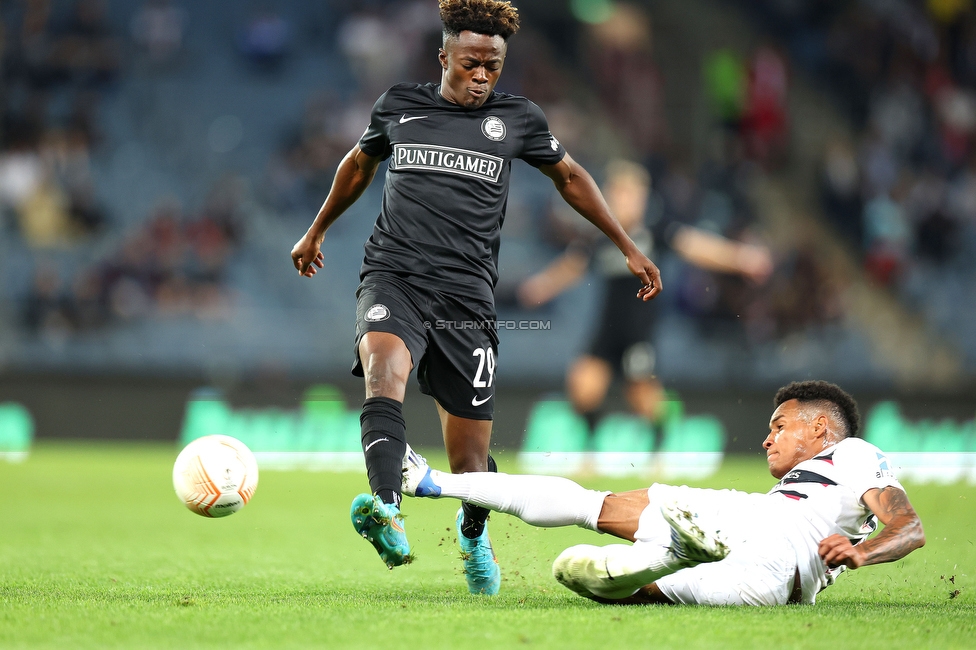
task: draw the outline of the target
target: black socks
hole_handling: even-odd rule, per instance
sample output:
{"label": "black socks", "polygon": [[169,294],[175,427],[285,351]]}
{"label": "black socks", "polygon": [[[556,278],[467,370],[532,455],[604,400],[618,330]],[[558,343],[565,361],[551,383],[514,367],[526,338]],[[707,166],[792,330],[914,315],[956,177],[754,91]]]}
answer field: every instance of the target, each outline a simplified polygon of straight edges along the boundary
{"label": "black socks", "polygon": [[[490,513],[488,509],[470,504],[462,501],[462,507],[464,514],[461,526],[461,531],[464,536],[469,539],[474,539],[478,537],[483,533],[486,521]],[[497,464],[489,454],[488,459],[488,471],[493,472],[497,472]]]}
{"label": "black socks", "polygon": [[[405,429],[401,402],[386,397],[373,397],[365,400],[360,418],[362,435],[362,443],[371,491],[386,503],[399,506],[401,501],[401,479],[403,458],[406,452]],[[464,515],[461,527],[462,534],[470,540],[482,535],[490,510],[462,502]],[[488,461],[488,471],[497,472],[497,464],[489,454]]]}
{"label": "black socks", "polygon": [[362,443],[371,491],[386,503],[399,506],[401,499],[401,478],[403,458],[406,452],[405,431],[405,424],[402,414],[402,403],[386,397],[375,397],[364,400],[361,418]]}
{"label": "black socks", "polygon": [[598,408],[581,414],[587,423],[589,436],[592,439],[596,431],[598,425],[602,418],[603,418],[604,412],[601,408]]}

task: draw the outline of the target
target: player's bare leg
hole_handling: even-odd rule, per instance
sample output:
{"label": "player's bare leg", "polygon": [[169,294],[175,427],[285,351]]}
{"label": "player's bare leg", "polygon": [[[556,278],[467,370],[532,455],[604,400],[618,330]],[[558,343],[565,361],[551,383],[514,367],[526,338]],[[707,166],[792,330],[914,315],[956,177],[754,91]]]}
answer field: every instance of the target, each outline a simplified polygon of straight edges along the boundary
{"label": "player's bare leg", "polygon": [[383,332],[367,332],[362,336],[359,346],[359,356],[363,367],[365,382],[366,398],[381,397],[393,399],[402,403],[405,395],[407,381],[413,365],[410,353],[402,339],[394,334]]}
{"label": "player's bare leg", "polygon": [[[404,461],[403,490],[405,494],[423,497],[452,497],[487,508],[515,516],[534,526],[551,527],[575,525],[591,530],[607,533],[628,541],[635,541],[642,515],[650,505],[647,489],[614,494],[586,489],[563,477],[482,473],[451,475],[430,468],[422,457],[409,449]],[[635,603],[658,602],[655,589],[643,589],[659,578],[684,568],[724,558],[728,550],[721,538],[702,526],[693,512],[674,503],[661,504],[656,544],[645,540],[635,544],[613,544],[605,546],[579,545],[565,550],[553,564],[553,575],[560,583],[579,594],[603,602]]]}
{"label": "player's bare leg", "polygon": [[406,450],[405,425],[402,415],[402,403],[405,393],[406,382],[412,367],[411,355],[402,340],[394,334],[380,332],[367,332],[360,341],[359,354],[365,377],[366,398],[361,417],[362,441],[371,492],[355,497],[351,509],[351,517],[355,530],[373,544],[383,561],[391,568],[410,561],[409,546],[404,530],[399,508],[401,498],[400,477],[403,456]]}
{"label": "player's bare leg", "polygon": [[597,524],[600,531],[633,542],[638,528],[640,515],[649,504],[647,489],[641,489],[625,492],[608,494],[604,500]]}
{"label": "player's bare leg", "polygon": [[591,355],[584,355],[577,358],[572,364],[567,374],[566,383],[567,394],[574,410],[585,418],[592,434],[600,417],[602,407],[613,378],[613,371],[609,363],[602,359]]}
{"label": "player's bare leg", "polygon": [[628,404],[633,412],[650,422],[655,422],[659,419],[665,399],[664,386],[655,378],[642,378],[629,380],[626,387],[626,397]]}
{"label": "player's bare leg", "polygon": [[440,419],[445,447],[448,455],[448,461],[452,472],[457,474],[469,472],[489,471],[489,447],[493,424],[491,420],[476,420],[450,415],[438,402],[437,407]]}
{"label": "player's bare leg", "polygon": [[[490,511],[484,507],[463,502],[456,519],[458,540],[461,547],[466,580],[471,593],[489,595],[497,594],[500,587],[500,570],[487,531],[487,519]],[[441,421],[445,446],[452,474],[493,471],[497,469],[488,453],[492,426],[492,420],[477,420],[455,416],[449,413],[438,403],[438,411]]]}

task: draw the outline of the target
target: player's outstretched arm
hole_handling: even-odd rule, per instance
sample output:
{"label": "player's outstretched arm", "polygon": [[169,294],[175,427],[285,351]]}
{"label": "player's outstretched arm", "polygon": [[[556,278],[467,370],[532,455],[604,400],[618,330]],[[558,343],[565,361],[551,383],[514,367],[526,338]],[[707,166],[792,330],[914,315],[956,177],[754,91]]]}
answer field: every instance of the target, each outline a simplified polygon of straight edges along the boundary
{"label": "player's outstretched arm", "polygon": [[875,536],[857,545],[852,545],[849,539],[841,535],[832,535],[821,541],[819,548],[820,556],[829,567],[844,565],[853,570],[863,566],[899,560],[926,543],[920,519],[912,507],[905,492],[895,486],[869,489],[862,497],[865,503],[885,526],[883,530]]}
{"label": "player's outstretched arm", "polygon": [[758,283],[765,282],[773,270],[773,261],[769,250],[764,246],[739,242],[692,226],[681,226],[675,234],[671,242],[671,247],[687,261],[706,270],[740,274]]}
{"label": "player's outstretched arm", "polygon": [[613,215],[597,185],[589,173],[573,160],[568,152],[559,163],[551,165],[543,165],[539,169],[552,180],[564,200],[580,214],[603,232],[618,248],[624,254],[629,269],[643,284],[636,296],[646,301],[656,297],[663,288],[659,270],[637,247]]}
{"label": "player's outstretched arm", "polygon": [[583,277],[589,264],[587,257],[573,249],[564,253],[546,267],[520,284],[518,288],[518,296],[519,302],[523,307],[534,308],[542,305],[552,300],[565,291],[579,282]]}
{"label": "player's outstretched arm", "polygon": [[340,162],[329,194],[305,235],[296,243],[291,252],[293,263],[301,276],[314,277],[317,268],[323,268],[323,258],[320,248],[327,230],[335,220],[359,198],[371,182],[382,158],[370,156],[362,152],[358,144]]}

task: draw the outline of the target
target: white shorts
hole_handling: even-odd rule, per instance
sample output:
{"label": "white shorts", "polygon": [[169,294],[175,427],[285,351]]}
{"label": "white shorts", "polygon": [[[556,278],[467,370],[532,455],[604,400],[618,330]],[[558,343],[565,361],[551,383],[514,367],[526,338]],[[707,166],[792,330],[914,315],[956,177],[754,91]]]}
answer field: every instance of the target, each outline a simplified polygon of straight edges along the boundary
{"label": "white shorts", "polygon": [[775,505],[765,495],[729,490],[712,490],[656,484],[648,489],[649,505],[641,515],[635,544],[670,545],[670,528],[660,513],[661,504],[676,501],[693,509],[705,526],[721,532],[730,546],[730,555],[718,562],[701,564],[658,579],[656,583],[662,593],[675,603],[706,605],[782,605],[787,603],[793,589],[797,566],[795,550],[782,533],[776,530],[777,517],[774,511]]}

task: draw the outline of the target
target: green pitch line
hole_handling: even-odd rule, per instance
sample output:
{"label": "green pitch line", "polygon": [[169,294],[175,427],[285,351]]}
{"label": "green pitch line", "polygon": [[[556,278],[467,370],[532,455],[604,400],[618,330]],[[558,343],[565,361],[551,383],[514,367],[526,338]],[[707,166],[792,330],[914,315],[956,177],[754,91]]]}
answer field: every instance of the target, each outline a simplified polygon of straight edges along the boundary
{"label": "green pitch line", "polygon": [[[222,520],[208,520],[186,511],[172,492],[170,475],[176,447],[132,444],[41,444],[23,464],[0,463],[0,648],[214,648],[352,647],[373,648],[537,647],[814,648],[964,648],[976,637],[976,488],[965,486],[907,486],[926,527],[929,545],[899,563],[849,572],[821,596],[818,606],[757,609],[600,606],[573,595],[550,579],[550,563],[563,548],[574,543],[609,543],[611,539],[576,529],[536,530],[502,514],[493,517],[489,527],[504,572],[502,595],[493,599],[467,595],[453,532],[454,501],[407,501],[406,525],[417,561],[393,571],[386,570],[370,545],[355,536],[348,519],[349,502],[367,483],[359,474],[265,471],[253,501],[241,512]],[[728,459],[719,474],[699,485],[765,490],[772,484],[761,459]],[[582,479],[588,486],[619,490],[641,487],[641,479]],[[514,456],[501,456],[502,469],[514,468]],[[443,455],[431,454],[434,465],[445,466]]]}

